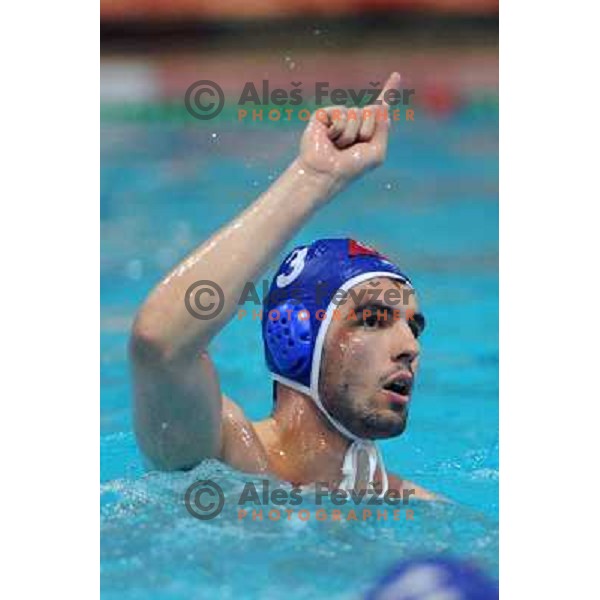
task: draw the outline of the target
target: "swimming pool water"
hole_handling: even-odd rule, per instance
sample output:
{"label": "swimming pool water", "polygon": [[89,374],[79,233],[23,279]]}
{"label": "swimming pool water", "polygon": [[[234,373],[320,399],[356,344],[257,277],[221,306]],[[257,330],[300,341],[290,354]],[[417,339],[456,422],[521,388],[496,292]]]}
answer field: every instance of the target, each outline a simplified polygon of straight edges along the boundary
{"label": "swimming pool water", "polygon": [[[221,484],[228,498],[238,495],[248,477],[210,460],[187,474],[146,471],[133,437],[126,349],[129,327],[138,305],[157,280],[185,254],[254,199],[295,155],[301,125],[263,125],[210,128],[210,124],[106,123],[102,126],[101,403],[101,575],[103,596],[108,599],[273,598],[357,598],[391,563],[408,557],[444,553],[471,559],[496,577],[498,566],[498,193],[497,114],[457,115],[444,119],[418,119],[415,123],[394,125],[387,163],[344,192],[314,218],[287,247],[319,237],[351,236],[373,245],[399,262],[415,281],[429,326],[422,340],[423,358],[407,432],[400,438],[382,443],[387,468],[454,500],[454,505],[415,504],[415,521],[387,522],[237,521],[234,507],[227,504],[218,518],[205,522],[192,518],[184,509],[183,494],[192,481],[207,477]],[[263,360],[258,322],[247,319],[232,322],[211,347],[224,391],[241,404],[250,418],[262,418],[271,409],[271,386]]]}

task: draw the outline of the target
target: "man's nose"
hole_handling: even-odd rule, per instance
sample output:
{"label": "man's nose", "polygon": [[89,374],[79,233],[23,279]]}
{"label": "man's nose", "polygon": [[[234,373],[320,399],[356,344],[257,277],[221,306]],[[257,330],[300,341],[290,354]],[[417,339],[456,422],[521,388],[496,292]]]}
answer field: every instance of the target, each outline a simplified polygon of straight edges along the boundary
{"label": "man's nose", "polygon": [[401,362],[412,363],[419,355],[420,346],[412,331],[405,320],[400,320],[393,329],[394,333],[393,360],[397,362]]}

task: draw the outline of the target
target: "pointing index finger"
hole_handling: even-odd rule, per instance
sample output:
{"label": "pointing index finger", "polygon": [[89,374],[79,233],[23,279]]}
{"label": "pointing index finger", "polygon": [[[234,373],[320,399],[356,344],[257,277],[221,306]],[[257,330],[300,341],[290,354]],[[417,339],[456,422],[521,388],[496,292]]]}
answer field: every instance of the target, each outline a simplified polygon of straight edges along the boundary
{"label": "pointing index finger", "polygon": [[378,104],[386,108],[390,107],[388,103],[384,98],[386,93],[389,89],[397,89],[399,85],[401,80],[401,75],[397,72],[393,72],[389,77],[377,99],[377,104]]}

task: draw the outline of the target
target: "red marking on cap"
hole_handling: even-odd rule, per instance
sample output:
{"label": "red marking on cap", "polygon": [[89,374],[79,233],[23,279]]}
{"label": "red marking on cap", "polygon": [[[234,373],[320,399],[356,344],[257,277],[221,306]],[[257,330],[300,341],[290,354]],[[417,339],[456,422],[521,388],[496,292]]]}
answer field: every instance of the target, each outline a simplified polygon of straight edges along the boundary
{"label": "red marking on cap", "polygon": [[374,249],[366,245],[361,243],[354,240],[349,240],[348,253],[349,257],[364,256],[376,256],[381,258],[385,258],[378,252]]}

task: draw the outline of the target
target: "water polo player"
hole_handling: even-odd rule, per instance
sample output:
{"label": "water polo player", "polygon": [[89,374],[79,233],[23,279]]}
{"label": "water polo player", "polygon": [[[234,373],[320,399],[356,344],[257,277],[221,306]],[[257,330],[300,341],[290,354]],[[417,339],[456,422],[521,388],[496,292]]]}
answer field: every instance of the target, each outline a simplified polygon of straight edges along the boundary
{"label": "water polo player", "polygon": [[[330,108],[309,122],[300,142],[300,154],[264,194],[182,261],[151,293],[139,311],[132,330],[130,349],[134,387],[135,428],[139,445],[155,467],[168,470],[192,468],[206,458],[217,458],[244,472],[269,474],[298,485],[326,481],[332,488],[355,489],[372,485],[382,493],[389,487],[400,490],[408,484],[388,473],[374,440],[396,436],[404,432],[419,358],[419,335],[425,325],[409,278],[397,266],[371,248],[350,239],[322,240],[294,249],[278,269],[263,307],[262,330],[267,364],[275,383],[272,416],[258,422],[249,421],[235,400],[222,395],[217,374],[207,350],[211,341],[239,309],[237,302],[246,284],[258,278],[305,222],[351,181],[385,160],[390,120],[382,113],[386,110],[385,90],[398,87],[401,78],[396,72],[388,79],[378,105],[362,109]],[[186,296],[197,282],[214,282],[220,287],[204,298],[207,307],[221,300],[221,310],[211,318],[198,318],[186,308]],[[417,496],[428,497],[428,493],[410,483]]]}

